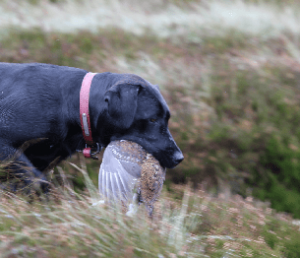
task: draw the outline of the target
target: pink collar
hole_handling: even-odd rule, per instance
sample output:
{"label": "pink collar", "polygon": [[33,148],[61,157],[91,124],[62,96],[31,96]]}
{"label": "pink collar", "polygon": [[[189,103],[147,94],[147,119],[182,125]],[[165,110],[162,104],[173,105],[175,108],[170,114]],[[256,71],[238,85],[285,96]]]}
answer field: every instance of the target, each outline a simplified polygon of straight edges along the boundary
{"label": "pink collar", "polygon": [[82,82],[80,93],[80,118],[82,131],[84,139],[86,143],[86,147],[84,148],[83,153],[86,158],[95,158],[94,155],[98,153],[99,149],[99,145],[97,142],[97,153],[92,153],[92,149],[95,145],[92,136],[91,126],[89,110],[89,102],[90,90],[93,78],[98,73],[87,73],[84,78]]}

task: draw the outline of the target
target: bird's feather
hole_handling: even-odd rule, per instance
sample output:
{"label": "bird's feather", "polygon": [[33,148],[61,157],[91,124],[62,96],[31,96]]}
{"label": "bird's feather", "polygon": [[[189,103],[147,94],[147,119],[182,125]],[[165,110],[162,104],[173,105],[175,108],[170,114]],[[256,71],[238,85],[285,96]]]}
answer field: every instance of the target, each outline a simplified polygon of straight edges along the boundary
{"label": "bird's feather", "polygon": [[102,195],[109,199],[118,199],[121,197],[126,200],[131,199],[133,194],[133,190],[137,181],[140,177],[141,171],[141,166],[129,160],[122,160],[122,155],[123,153],[120,149],[113,145],[107,147],[104,153],[102,163],[100,167],[99,180],[99,190]]}

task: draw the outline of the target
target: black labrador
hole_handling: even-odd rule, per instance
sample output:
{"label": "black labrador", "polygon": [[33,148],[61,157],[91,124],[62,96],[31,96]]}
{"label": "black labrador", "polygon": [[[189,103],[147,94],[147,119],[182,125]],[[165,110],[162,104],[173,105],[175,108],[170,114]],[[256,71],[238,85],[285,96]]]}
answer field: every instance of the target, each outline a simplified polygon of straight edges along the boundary
{"label": "black labrador", "polygon": [[[82,81],[87,72],[83,69],[36,63],[24,64],[0,63],[0,160],[5,160],[15,155],[17,151],[25,142],[35,139],[41,140],[31,145],[24,151],[17,156],[17,164],[23,164],[15,167],[18,175],[29,175],[28,170],[36,178],[45,179],[43,172],[53,160],[62,161],[77,151],[86,147],[81,128],[79,110],[79,94]],[[173,168],[183,160],[183,154],[174,141],[168,129],[168,122],[170,114],[167,104],[156,86],[135,75],[129,74],[119,74],[106,72],[97,74],[92,81],[89,106],[93,139],[103,147],[107,146],[111,141],[121,139],[133,141],[137,143],[159,160],[162,166],[169,168]]]}

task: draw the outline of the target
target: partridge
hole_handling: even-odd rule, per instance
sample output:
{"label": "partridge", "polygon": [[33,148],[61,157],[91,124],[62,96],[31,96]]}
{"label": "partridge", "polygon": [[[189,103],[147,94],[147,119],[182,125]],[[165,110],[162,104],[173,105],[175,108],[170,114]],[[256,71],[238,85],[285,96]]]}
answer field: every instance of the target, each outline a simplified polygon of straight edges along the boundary
{"label": "partridge", "polygon": [[129,214],[133,212],[133,207],[142,203],[144,203],[149,215],[152,216],[154,206],[154,202],[158,199],[165,179],[165,169],[160,164],[151,154],[146,152],[139,144],[129,141],[121,140],[111,142],[105,150],[99,172],[99,191],[106,199],[113,201],[121,201],[125,206]]}

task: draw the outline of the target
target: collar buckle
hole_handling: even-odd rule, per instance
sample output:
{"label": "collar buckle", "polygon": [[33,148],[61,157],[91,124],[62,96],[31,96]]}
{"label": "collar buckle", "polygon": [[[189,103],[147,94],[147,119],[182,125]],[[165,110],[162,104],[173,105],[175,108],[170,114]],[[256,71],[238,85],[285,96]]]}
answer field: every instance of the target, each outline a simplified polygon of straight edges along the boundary
{"label": "collar buckle", "polygon": [[96,143],[96,146],[94,147],[88,147],[87,143],[85,146],[85,147],[82,152],[86,159],[87,158],[91,158],[97,160],[98,160],[98,157],[96,156],[94,156],[101,152],[102,147],[98,144],[100,143]]}

